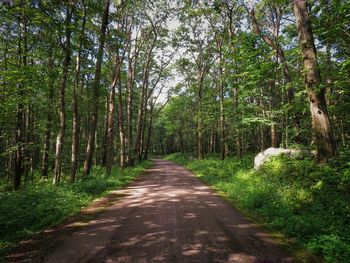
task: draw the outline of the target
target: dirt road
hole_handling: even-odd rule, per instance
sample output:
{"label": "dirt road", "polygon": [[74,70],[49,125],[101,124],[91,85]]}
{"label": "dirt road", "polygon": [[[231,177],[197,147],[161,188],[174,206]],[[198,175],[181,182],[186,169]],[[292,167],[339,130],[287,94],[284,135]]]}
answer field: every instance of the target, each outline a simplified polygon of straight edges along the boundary
{"label": "dirt road", "polygon": [[50,263],[68,262],[178,262],[292,262],[291,258],[270,234],[261,230],[242,216],[238,211],[230,206],[228,202],[216,194],[188,171],[180,166],[168,161],[160,160],[155,160],[155,165],[125,189],[118,191],[118,199],[113,202],[95,217],[63,240],[55,250],[43,260]]}

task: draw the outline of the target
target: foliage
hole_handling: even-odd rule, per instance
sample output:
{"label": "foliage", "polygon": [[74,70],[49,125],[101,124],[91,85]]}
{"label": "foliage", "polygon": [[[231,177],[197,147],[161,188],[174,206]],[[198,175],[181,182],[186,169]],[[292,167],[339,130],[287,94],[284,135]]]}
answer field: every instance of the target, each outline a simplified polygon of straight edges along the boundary
{"label": "foliage", "polygon": [[173,154],[166,158],[184,165],[191,170],[205,182],[221,191],[238,207],[248,211],[263,220],[269,228],[279,231],[289,238],[295,238],[311,252],[324,256],[325,262],[350,262],[350,166],[344,155],[342,161],[321,166],[316,164],[311,160],[297,160],[280,157],[273,159],[267,163],[258,171],[252,170],[252,156],[246,156],[241,162],[235,158],[230,158],[223,161],[213,158],[200,161],[191,159],[183,154]]}
{"label": "foliage", "polygon": [[86,206],[93,200],[99,197],[106,195],[109,191],[121,188],[131,181],[145,169],[152,162],[146,161],[132,168],[120,169],[114,169],[111,176],[106,177],[103,169],[96,166],[90,177],[78,180],[74,183],[62,182],[57,186],[53,186],[51,182],[43,181],[27,186],[27,188],[14,192],[0,192],[0,258],[7,251],[15,246],[18,242],[28,239],[35,234],[45,229],[58,224],[70,216],[78,212],[81,208]]}

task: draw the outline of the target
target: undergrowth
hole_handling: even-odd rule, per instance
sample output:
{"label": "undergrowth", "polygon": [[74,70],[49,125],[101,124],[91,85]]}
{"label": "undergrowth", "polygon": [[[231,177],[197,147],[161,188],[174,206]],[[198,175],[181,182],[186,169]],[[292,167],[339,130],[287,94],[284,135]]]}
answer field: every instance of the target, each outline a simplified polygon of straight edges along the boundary
{"label": "undergrowth", "polygon": [[57,225],[70,216],[76,213],[89,204],[92,200],[105,195],[110,191],[123,187],[132,180],[151,164],[148,160],[132,168],[127,168],[123,170],[118,169],[114,169],[111,175],[107,177],[101,167],[95,167],[90,176],[86,179],[79,178],[74,184],[64,181],[56,186],[52,185],[51,181],[37,181],[33,183],[27,183],[23,189],[15,192],[4,191],[0,192],[0,261],[9,250],[15,247],[18,242],[28,239],[34,234],[52,226]]}
{"label": "undergrowth", "polygon": [[185,166],[207,183],[225,193],[230,200],[238,207],[247,211],[263,220],[270,229],[282,232],[286,237],[295,239],[308,250],[317,255],[323,257],[326,262],[350,262],[350,164],[345,155],[336,162],[332,162],[327,165],[318,165],[312,160],[297,160],[280,157],[272,159],[257,171],[253,169],[253,156],[247,156],[241,161],[232,157],[222,161],[217,158],[209,158],[201,161],[192,159],[182,154],[174,154],[167,157],[167,158]]}

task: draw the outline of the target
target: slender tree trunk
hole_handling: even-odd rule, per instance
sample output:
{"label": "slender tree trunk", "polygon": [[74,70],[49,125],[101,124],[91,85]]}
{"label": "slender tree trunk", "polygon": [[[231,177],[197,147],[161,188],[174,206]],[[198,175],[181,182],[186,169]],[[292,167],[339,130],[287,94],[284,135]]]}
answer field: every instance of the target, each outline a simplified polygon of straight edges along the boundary
{"label": "slender tree trunk", "polygon": [[[235,136],[235,145],[237,157],[238,155],[241,160],[242,160],[243,156],[241,135],[241,131],[238,126],[234,128]],[[233,95],[232,97],[233,111],[235,116],[236,121],[238,122],[238,90],[236,86],[237,84],[238,86],[238,81],[236,81],[235,85],[232,90]]]}
{"label": "slender tree trunk", "polygon": [[220,68],[220,83],[219,87],[220,107],[220,143],[221,151],[220,149],[221,155],[220,153],[221,160],[224,160],[226,156],[226,150],[227,146],[225,130],[225,119],[224,100],[224,84],[222,68]]}
{"label": "slender tree trunk", "polygon": [[65,94],[66,86],[68,75],[69,67],[71,59],[71,33],[70,25],[71,21],[72,13],[69,7],[67,6],[66,16],[65,23],[65,34],[66,40],[64,49],[65,53],[65,57],[63,65],[63,74],[60,87],[60,116],[59,131],[56,140],[55,164],[53,183],[54,185],[60,181],[61,171],[61,166],[62,150],[65,132],[66,124],[65,98]]}
{"label": "slender tree trunk", "polygon": [[[107,108],[108,108],[107,114],[106,129],[106,147],[105,160],[106,174],[110,176],[113,164],[114,142],[114,125],[115,103],[115,88],[117,84],[119,76],[119,72],[116,70],[118,70],[116,65],[116,69],[115,69],[113,81],[110,89],[110,93],[109,95]],[[118,59],[115,60],[119,60],[119,57]]]}
{"label": "slender tree trunk", "polygon": [[308,14],[307,7],[307,0],[299,0],[293,2],[293,9],[299,38],[301,54],[304,62],[305,74],[305,81],[309,99],[312,119],[312,125],[315,137],[315,141],[317,148],[317,158],[320,163],[323,163],[336,155],[336,147],[333,135],[332,127],[330,121],[327,108],[325,96],[325,87],[322,85],[320,73],[318,69],[317,57],[316,52],[311,25]]}
{"label": "slender tree trunk", "polygon": [[153,116],[154,104],[155,103],[151,102],[153,104],[151,104],[149,121],[147,137],[146,145],[144,153],[144,158],[142,159],[146,160],[148,159],[148,155],[150,147],[151,142],[151,138],[153,122]]}
{"label": "slender tree trunk", "polygon": [[142,160],[143,152],[144,154],[145,143],[144,136],[145,138],[146,122],[148,113],[147,106],[148,101],[147,98],[145,100],[143,112],[144,112],[143,117],[142,124],[142,128],[140,142],[140,149],[138,155],[138,162],[140,163]]}
{"label": "slender tree trunk", "polygon": [[181,152],[184,153],[185,153],[185,148],[183,136],[182,131],[182,129],[180,125],[179,132],[178,131],[179,135],[180,142]]}
{"label": "slender tree trunk", "polygon": [[24,162],[24,168],[25,182],[27,182],[29,178],[29,175],[32,170],[33,166],[32,161],[31,151],[28,146],[31,144],[32,138],[31,123],[32,108],[31,103],[29,103],[26,108],[26,110],[24,116],[24,122],[25,126],[24,130],[25,134],[24,139],[24,146],[25,144],[24,151],[24,157],[25,155]]}
{"label": "slender tree trunk", "polygon": [[[14,168],[13,189],[16,190],[19,188],[24,170],[23,164],[24,150],[24,111],[25,107],[22,101],[24,96],[23,86],[20,82],[17,86],[17,93],[19,98],[19,102],[17,106],[17,109],[15,121],[15,138],[14,142],[16,146],[16,150],[14,164]],[[26,36],[25,31],[26,33],[26,22],[22,21],[21,15],[18,22],[19,28],[18,55],[19,59],[18,68],[21,71],[22,65],[26,63],[26,39],[25,41]],[[24,27],[24,33],[23,35],[22,28],[22,22]],[[21,8],[24,8],[22,2],[21,4]]]}
{"label": "slender tree trunk", "polygon": [[72,100],[72,133],[71,156],[71,170],[70,181],[73,182],[75,181],[76,173],[78,165],[79,143],[79,123],[78,100],[78,95],[80,82],[81,62],[81,56],[83,43],[85,32],[85,28],[87,12],[86,9],[85,1],[83,1],[84,9],[83,19],[82,24],[80,35],[79,44],[76,60],[75,81],[73,89]]}
{"label": "slender tree trunk", "polygon": [[41,175],[46,178],[47,178],[48,174],[49,162],[49,156],[51,139],[52,129],[52,107],[49,105],[53,105],[54,99],[54,71],[53,73],[54,67],[54,63],[53,50],[51,49],[50,48],[49,69],[50,80],[49,87],[48,107],[47,112],[47,118],[45,134],[43,152],[42,158]]}
{"label": "slender tree trunk", "polygon": [[134,77],[134,69],[131,58],[130,51],[131,53],[131,48],[129,49],[128,62],[128,72],[127,79],[128,77],[127,86],[127,116],[127,131],[126,138],[127,158],[127,164],[132,166],[133,164],[132,151],[132,121],[133,93],[133,89],[134,83],[133,85]]}
{"label": "slender tree trunk", "polygon": [[203,86],[204,72],[201,72],[199,75],[198,97],[198,107],[199,107],[198,111],[197,130],[197,156],[199,160],[202,160],[204,157],[204,151],[203,146],[204,148],[203,137],[203,132],[202,113],[202,102],[203,90]]}
{"label": "slender tree trunk", "polygon": [[[109,126],[108,120],[110,109],[109,105],[110,101],[110,97],[111,89],[108,97],[107,95],[105,106],[106,112],[105,111],[104,129],[104,133],[102,142],[102,146],[101,159],[102,167],[106,167],[107,157],[107,151],[108,129],[108,124]],[[114,77],[115,76],[111,77],[114,78]]]}
{"label": "slender tree trunk", "polygon": [[326,66],[327,64],[326,71],[326,83],[327,105],[331,105],[335,102],[332,101],[332,97],[334,88],[333,83],[332,74],[333,68],[332,70],[331,52],[331,48],[329,43],[327,43],[326,46]]}
{"label": "slender tree trunk", "polygon": [[142,154],[141,156],[140,154],[142,139],[142,130],[144,125],[144,121],[145,107],[147,98],[147,93],[146,91],[148,87],[150,64],[151,63],[153,50],[157,39],[157,33],[155,28],[153,26],[154,37],[150,47],[148,51],[146,60],[144,66],[143,70],[142,83],[140,90],[139,106],[138,110],[137,123],[136,134],[134,146],[134,156],[138,158],[139,162],[142,158]]}
{"label": "slender tree trunk", "polygon": [[106,32],[108,21],[109,14],[110,0],[104,0],[104,8],[101,27],[100,34],[98,51],[96,59],[95,76],[93,86],[93,90],[94,100],[91,119],[91,125],[89,133],[84,164],[84,169],[83,173],[85,176],[89,175],[91,169],[92,161],[95,151],[95,139],[97,127],[99,106],[100,90],[101,71],[104,48]]}
{"label": "slender tree trunk", "polygon": [[120,155],[120,166],[123,170],[125,168],[126,164],[125,142],[125,132],[124,128],[123,111],[123,106],[122,91],[122,87],[121,83],[119,83],[118,88],[118,125],[119,133],[120,147],[119,151]]}
{"label": "slender tree trunk", "polygon": [[272,112],[273,112],[275,106],[275,102],[276,92],[275,94],[276,87],[274,86],[275,80],[273,81],[269,81],[270,100],[269,110],[272,115],[270,118],[272,123],[270,127],[271,141],[271,147],[279,147],[279,134],[276,126],[276,118],[274,117]]}

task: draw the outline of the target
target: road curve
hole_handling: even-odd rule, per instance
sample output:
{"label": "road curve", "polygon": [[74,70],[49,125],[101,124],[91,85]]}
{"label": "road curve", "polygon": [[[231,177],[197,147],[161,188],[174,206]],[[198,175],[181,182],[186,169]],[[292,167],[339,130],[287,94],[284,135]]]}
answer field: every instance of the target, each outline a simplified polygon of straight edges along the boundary
{"label": "road curve", "polygon": [[109,206],[92,220],[68,237],[52,254],[48,255],[44,261],[48,263],[71,262],[167,262],[267,262],[292,262],[291,257],[277,241],[273,236],[255,226],[225,200],[196,178],[192,173],[180,166],[171,162],[162,160],[155,160],[154,165],[135,181],[123,190],[118,191],[120,198]]}

